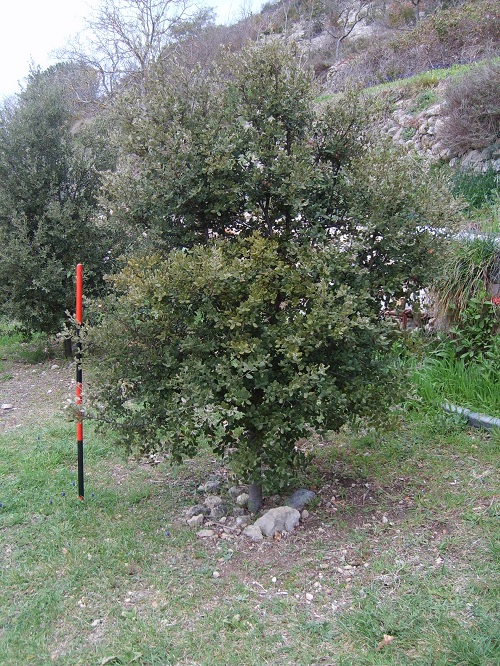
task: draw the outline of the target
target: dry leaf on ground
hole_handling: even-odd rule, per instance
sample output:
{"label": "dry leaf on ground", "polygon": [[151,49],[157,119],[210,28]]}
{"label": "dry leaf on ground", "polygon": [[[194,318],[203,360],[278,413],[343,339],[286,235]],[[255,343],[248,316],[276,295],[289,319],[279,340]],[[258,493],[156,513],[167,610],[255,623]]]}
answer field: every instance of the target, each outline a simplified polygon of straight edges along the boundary
{"label": "dry leaf on ground", "polygon": [[376,649],[379,651],[388,645],[394,640],[394,636],[393,636],[385,634],[383,636],[383,640],[379,642]]}

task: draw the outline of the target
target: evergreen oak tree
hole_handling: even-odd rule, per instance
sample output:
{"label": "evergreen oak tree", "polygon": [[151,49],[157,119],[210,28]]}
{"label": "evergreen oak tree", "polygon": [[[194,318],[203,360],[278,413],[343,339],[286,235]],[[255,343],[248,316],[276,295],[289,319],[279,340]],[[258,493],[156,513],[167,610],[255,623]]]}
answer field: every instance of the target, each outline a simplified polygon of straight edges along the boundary
{"label": "evergreen oak tree", "polygon": [[97,203],[102,171],[113,167],[116,158],[108,140],[108,130],[104,117],[92,120],[79,118],[68,80],[74,65],[58,65],[45,71],[34,70],[28,78],[25,89],[13,100],[5,104],[0,113],[0,301],[3,313],[21,322],[26,330],[53,332],[59,330],[67,309],[74,305],[73,273],[77,261],[85,264],[86,290],[89,295],[98,291],[104,273],[110,270],[110,249],[116,249],[117,237],[97,214]]}
{"label": "evergreen oak tree", "polygon": [[118,224],[141,224],[162,239],[157,252],[137,256],[111,281],[116,290],[103,307],[103,322],[92,334],[101,356],[96,401],[105,420],[138,450],[167,449],[176,457],[193,454],[203,442],[228,458],[236,473],[251,484],[253,508],[259,508],[262,486],[283,488],[303,457],[296,444],[301,437],[336,428],[360,416],[377,420],[396,396],[385,326],[380,317],[381,303],[420,287],[426,279],[441,237],[435,230],[449,223],[455,212],[443,189],[418,162],[374,144],[364,125],[362,100],[352,94],[326,109],[315,109],[313,80],[301,67],[292,48],[279,42],[249,47],[239,56],[227,55],[190,75],[182,69],[161,70],[148,80],[149,90],[138,106],[124,108],[125,158],[109,184],[108,194]]}

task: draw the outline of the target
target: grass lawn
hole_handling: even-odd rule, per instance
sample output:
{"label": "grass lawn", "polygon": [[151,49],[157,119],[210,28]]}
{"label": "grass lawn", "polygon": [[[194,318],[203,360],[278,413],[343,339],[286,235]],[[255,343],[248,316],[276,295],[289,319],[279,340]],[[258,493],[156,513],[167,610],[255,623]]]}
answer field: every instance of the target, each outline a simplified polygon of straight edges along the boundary
{"label": "grass lawn", "polygon": [[499,436],[465,429],[462,423],[444,416],[410,413],[397,431],[385,436],[368,433],[361,437],[344,434],[318,448],[316,462],[302,483],[317,488],[319,501],[295,533],[255,544],[215,524],[219,536],[202,540],[186,525],[183,510],[197,502],[197,487],[221,466],[207,454],[178,466],[126,460],[112,442],[86,426],[86,501],[77,501],[74,428],[57,415],[35,426],[11,428],[0,435],[0,663],[5,666],[25,664],[94,665],[115,664],[180,665],[341,665],[412,664],[493,666],[500,662],[499,582],[498,459]]}

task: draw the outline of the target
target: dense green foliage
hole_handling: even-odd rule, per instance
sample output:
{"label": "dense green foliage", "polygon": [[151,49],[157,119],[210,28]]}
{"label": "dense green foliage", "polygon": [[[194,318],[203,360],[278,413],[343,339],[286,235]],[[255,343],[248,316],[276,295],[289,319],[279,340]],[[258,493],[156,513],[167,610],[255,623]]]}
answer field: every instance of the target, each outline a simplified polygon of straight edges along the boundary
{"label": "dense green foliage", "polygon": [[194,74],[180,65],[172,71],[161,71],[150,83],[149,93],[135,108],[126,103],[123,114],[127,139],[125,161],[110,180],[108,189],[114,221],[119,225],[145,225],[162,238],[165,248],[185,247],[217,237],[232,237],[257,230],[267,237],[278,236],[301,243],[329,237],[354,250],[359,267],[369,268],[374,290],[386,301],[421,286],[433,260],[431,250],[438,243],[428,226],[452,227],[456,212],[445,185],[430,174],[425,165],[387,145],[378,145],[367,132],[365,120],[371,109],[364,99],[351,93],[318,111],[314,104],[314,83],[295,58],[294,49],[273,43],[249,48],[236,57],[229,55]]}
{"label": "dense green foliage", "polygon": [[77,261],[85,264],[87,293],[94,293],[107,266],[108,253],[114,246],[116,237],[97,215],[97,197],[100,184],[100,171],[113,165],[115,157],[107,139],[106,121],[101,117],[92,122],[86,122],[77,130],[74,102],[69,93],[65,66],[58,66],[43,72],[35,71],[30,75],[26,87],[16,100],[7,103],[0,113],[0,302],[4,313],[21,322],[27,330],[57,331],[64,317],[64,311],[74,303],[73,273]]}
{"label": "dense green foliage", "polygon": [[374,419],[388,399],[387,384],[391,383],[392,398],[396,393],[387,360],[388,348],[383,327],[374,311],[367,272],[358,270],[351,254],[328,243],[311,247],[257,236],[171,253],[165,261],[157,257],[133,260],[113,281],[119,295],[113,307],[108,306],[100,329],[94,334],[94,344],[105,349],[98,372],[102,381],[96,403],[105,405],[104,414],[129,442],[142,451],[159,445],[176,455],[193,454],[203,441],[220,454],[229,454],[235,470],[259,484],[262,476],[269,482],[286,483],[301,453],[294,446],[299,438],[334,429],[360,415]]}

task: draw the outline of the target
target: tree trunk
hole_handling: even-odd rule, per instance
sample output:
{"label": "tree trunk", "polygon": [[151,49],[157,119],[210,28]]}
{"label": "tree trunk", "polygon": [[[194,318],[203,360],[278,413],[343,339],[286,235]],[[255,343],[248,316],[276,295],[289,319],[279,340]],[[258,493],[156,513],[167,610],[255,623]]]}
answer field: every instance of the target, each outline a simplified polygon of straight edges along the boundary
{"label": "tree trunk", "polygon": [[73,358],[72,343],[72,339],[69,337],[65,338],[64,339],[64,354],[66,359],[71,358]]}
{"label": "tree trunk", "polygon": [[256,513],[261,510],[262,504],[262,485],[253,483],[249,485],[248,493],[249,495],[248,504],[248,508],[251,513]]}

